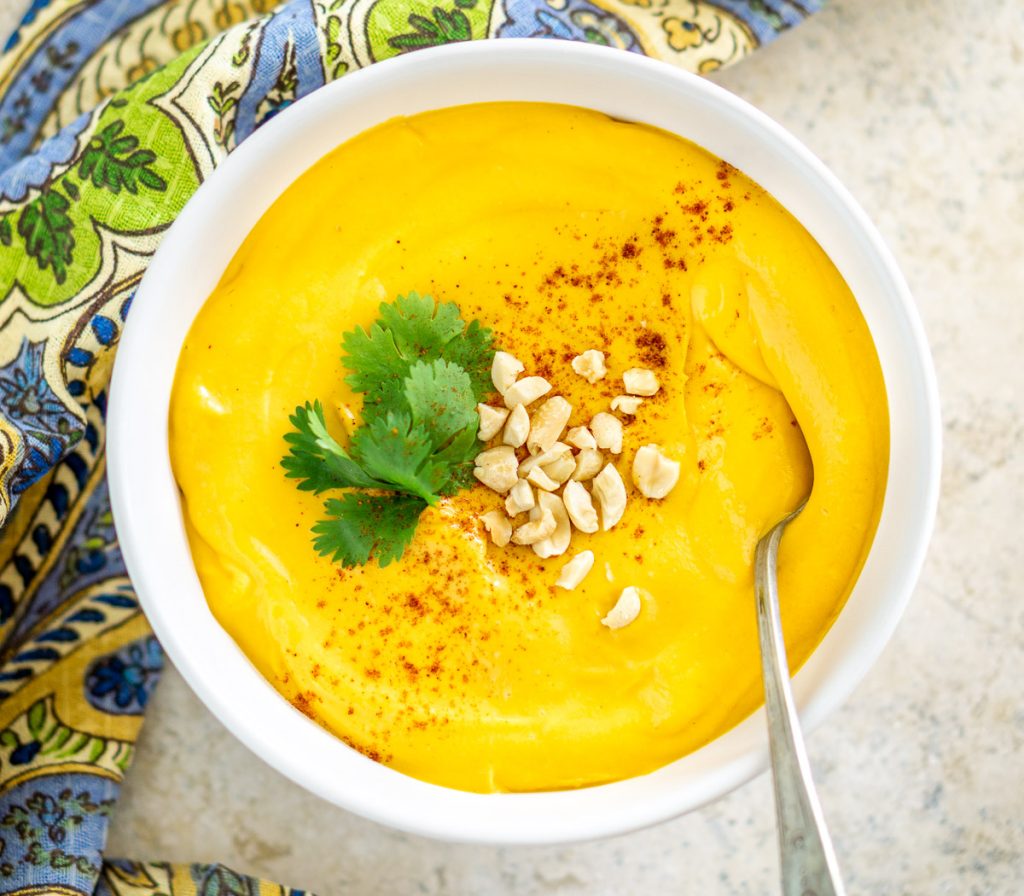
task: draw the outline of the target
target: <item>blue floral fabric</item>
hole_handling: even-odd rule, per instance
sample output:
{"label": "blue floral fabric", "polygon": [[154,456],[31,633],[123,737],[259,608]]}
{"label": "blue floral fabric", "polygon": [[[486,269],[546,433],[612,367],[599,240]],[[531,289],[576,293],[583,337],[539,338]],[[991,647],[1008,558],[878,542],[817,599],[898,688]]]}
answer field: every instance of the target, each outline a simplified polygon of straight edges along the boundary
{"label": "blue floral fabric", "polygon": [[115,714],[139,714],[143,712],[149,696],[156,684],[163,665],[163,656],[159,644],[153,636],[148,636],[93,661],[87,672],[85,682],[86,699],[97,710]]}
{"label": "blue floral fabric", "polygon": [[382,59],[461,40],[515,37],[578,40],[649,55],[701,74],[740,59],[819,8],[819,0],[293,0],[279,6],[266,0],[34,0],[0,58],[0,689],[0,893],[243,896],[286,893],[285,888],[217,866],[117,860],[104,856],[107,826],[164,658],[140,610],[118,548],[104,476],[104,422],[111,364],[134,291],[162,235],[199,184],[236,145],[282,109],[334,78]]}

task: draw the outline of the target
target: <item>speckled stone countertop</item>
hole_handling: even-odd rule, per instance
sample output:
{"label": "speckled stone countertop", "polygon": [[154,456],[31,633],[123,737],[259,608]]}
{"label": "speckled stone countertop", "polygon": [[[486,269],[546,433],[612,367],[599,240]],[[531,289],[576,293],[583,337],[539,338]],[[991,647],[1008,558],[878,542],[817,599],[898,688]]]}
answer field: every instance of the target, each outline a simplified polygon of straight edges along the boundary
{"label": "speckled stone countertop", "polygon": [[[1021,497],[1024,493],[1024,88],[1024,5],[1018,0],[832,0],[821,14],[715,80],[779,120],[822,157],[867,209],[892,247],[910,283],[929,334],[941,382],[945,436],[945,469],[938,525],[922,581],[890,647],[851,700],[809,737],[810,754],[851,894],[1016,894],[1024,889],[1024,597],[1021,581]],[[169,668],[157,693],[111,831],[108,854],[152,859],[222,861],[242,871],[337,896],[560,894],[765,894],[779,891],[770,783],[764,775],[711,807],[657,828],[605,842],[560,848],[489,848],[440,844],[387,830],[319,801],[269,769],[227,733]],[[0,8],[21,7],[21,0],[2,0]]]}

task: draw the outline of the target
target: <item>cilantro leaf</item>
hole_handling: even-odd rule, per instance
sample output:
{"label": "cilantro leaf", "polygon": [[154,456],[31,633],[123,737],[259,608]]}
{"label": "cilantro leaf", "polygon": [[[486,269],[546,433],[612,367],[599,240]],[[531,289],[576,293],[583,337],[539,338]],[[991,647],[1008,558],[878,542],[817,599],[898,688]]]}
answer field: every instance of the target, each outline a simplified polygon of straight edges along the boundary
{"label": "cilantro leaf", "polygon": [[358,326],[353,330],[345,333],[342,339],[342,346],[345,354],[342,359],[344,365],[351,373],[344,379],[356,393],[370,394],[376,391],[382,383],[396,379],[400,383],[408,368],[391,332],[374,323],[367,332]]}
{"label": "cilantro leaf", "polygon": [[431,362],[418,362],[412,365],[404,382],[404,395],[414,423],[429,431],[434,449],[443,447],[457,434],[473,423],[478,423],[478,416],[475,408],[476,402],[469,375],[458,365],[439,359]]}
{"label": "cilantro leaf", "polygon": [[323,411],[320,401],[297,407],[290,420],[296,431],[287,433],[284,438],[290,447],[290,453],[281,462],[287,477],[299,480],[297,488],[318,494],[328,489],[353,487],[358,488],[380,488],[385,484],[369,476],[363,470],[336,441],[327,430]]}
{"label": "cilantro leaf", "polygon": [[443,303],[436,305],[432,297],[411,292],[406,296],[398,296],[395,302],[382,304],[380,308],[381,322],[393,334],[396,345],[404,358],[411,360],[440,357],[445,346],[461,334],[465,326],[458,307],[455,303]]}
{"label": "cilantro leaf", "polygon": [[469,376],[475,397],[476,402],[483,402],[489,394],[495,391],[491,377],[491,366],[494,354],[491,330],[482,326],[478,320],[473,320],[460,338],[447,344],[444,354],[445,358],[463,368]]}
{"label": "cilantro leaf", "polygon": [[476,402],[482,401],[493,389],[490,378],[490,366],[493,355],[491,331],[474,321],[466,328],[456,303],[435,304],[432,297],[411,293],[392,304],[384,303],[380,306],[380,319],[367,330],[358,327],[342,336],[343,364],[350,372],[346,380],[352,389],[364,395],[364,417],[368,419],[379,413],[400,406],[404,381],[415,363],[444,359],[459,365],[468,373]]}
{"label": "cilantro leaf", "polygon": [[313,528],[315,550],[346,567],[365,565],[373,556],[382,568],[401,558],[412,539],[420,516],[427,505],[424,501],[412,496],[386,495],[373,495],[360,492],[349,492],[339,499],[328,499],[325,503],[327,518],[316,523]]}
{"label": "cilantro leaf", "polygon": [[448,478],[444,464],[432,459],[433,448],[430,433],[425,427],[414,424],[408,412],[388,412],[364,424],[352,435],[351,448],[353,455],[370,476],[387,483],[389,488],[419,497],[430,504],[435,504],[439,497],[439,491]]}
{"label": "cilantro leaf", "polygon": [[450,496],[473,485],[473,461],[478,452],[479,444],[477,436],[478,430],[478,420],[475,420],[454,437],[447,447],[433,455],[437,461],[448,466],[449,470],[448,480],[441,490],[442,495]]}

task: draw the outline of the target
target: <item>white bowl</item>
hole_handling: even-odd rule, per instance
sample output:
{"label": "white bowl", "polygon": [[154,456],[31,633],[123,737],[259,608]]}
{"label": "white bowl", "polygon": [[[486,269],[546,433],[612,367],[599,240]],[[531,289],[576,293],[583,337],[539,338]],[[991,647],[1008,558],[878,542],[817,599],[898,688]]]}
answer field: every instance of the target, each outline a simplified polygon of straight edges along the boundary
{"label": "white bowl", "polygon": [[197,191],[164,239],[138,290],[116,359],[109,412],[108,475],[121,549],[144,610],[163,646],[193,689],[224,725],[267,763],[324,799],[377,821],[416,833],[452,840],[500,843],[560,843],[622,833],[682,814],[719,797],[768,767],[764,719],[761,711],[699,750],[647,775],[591,788],[557,792],[480,795],[424,783],[363,757],[297,711],[268,684],[211,615],[193,567],[168,452],[168,407],[178,355],[191,322],[247,234],[275,199],[306,169],[346,139],[395,116],[480,101],[540,101],[588,107],[683,135],[739,168],[770,191],[815,237],[852,288],[873,335],[885,378],[890,413],[891,451],[886,497],[873,547],[850,599],[821,644],[794,679],[795,696],[805,725],[811,728],[845,699],[878,656],[895,627],[918,577],[934,517],[940,466],[940,424],[934,373],[924,335],[905,282],[871,222],[833,175],[801,144],[760,112],[710,82],[636,55],[559,41],[503,40],[438,48],[381,63],[320,89],[262,127],[230,156]]}

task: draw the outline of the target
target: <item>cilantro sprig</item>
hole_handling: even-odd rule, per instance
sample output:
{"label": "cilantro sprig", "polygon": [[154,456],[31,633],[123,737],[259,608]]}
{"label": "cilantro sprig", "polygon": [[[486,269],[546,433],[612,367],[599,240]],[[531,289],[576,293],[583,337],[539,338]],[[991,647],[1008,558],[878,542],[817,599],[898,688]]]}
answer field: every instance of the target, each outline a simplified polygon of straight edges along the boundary
{"label": "cilantro sprig", "polygon": [[284,436],[290,452],[281,461],[287,477],[296,480],[297,488],[317,494],[332,490],[346,490],[340,498],[329,498],[324,505],[325,517],[312,526],[315,550],[346,567],[366,564],[373,557],[383,567],[401,557],[411,540],[423,510],[472,483],[472,461],[478,451],[476,406],[492,390],[489,374],[493,353],[491,332],[475,321],[466,326],[455,303],[435,304],[433,298],[412,293],[380,306],[380,318],[367,330],[358,327],[344,335],[342,364],[349,372],[345,381],[363,397],[363,421],[345,448],[329,433],[320,401],[301,404],[289,418],[294,429]]}

